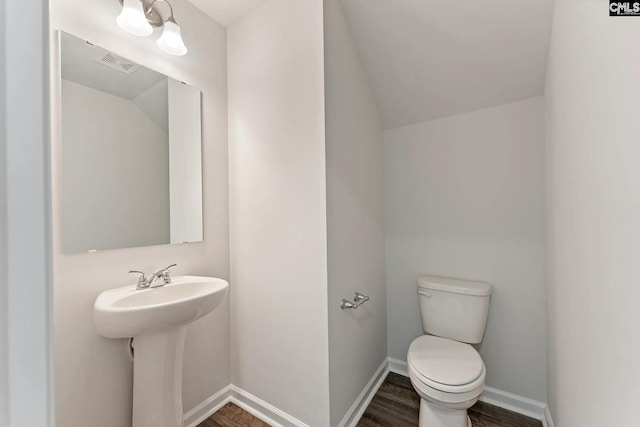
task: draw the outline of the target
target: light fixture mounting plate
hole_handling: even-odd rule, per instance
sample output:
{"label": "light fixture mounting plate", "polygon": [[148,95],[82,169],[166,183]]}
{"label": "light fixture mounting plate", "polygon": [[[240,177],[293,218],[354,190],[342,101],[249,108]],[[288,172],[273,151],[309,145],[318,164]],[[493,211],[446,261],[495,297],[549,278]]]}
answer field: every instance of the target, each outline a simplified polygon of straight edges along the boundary
{"label": "light fixture mounting plate", "polygon": [[[146,17],[150,25],[154,27],[162,27],[165,21],[160,13],[159,14],[158,7],[155,5],[150,8],[150,4],[154,1],[146,0],[141,0],[142,4],[143,4],[143,8],[146,13]],[[119,0],[119,4],[123,5],[124,0]]]}

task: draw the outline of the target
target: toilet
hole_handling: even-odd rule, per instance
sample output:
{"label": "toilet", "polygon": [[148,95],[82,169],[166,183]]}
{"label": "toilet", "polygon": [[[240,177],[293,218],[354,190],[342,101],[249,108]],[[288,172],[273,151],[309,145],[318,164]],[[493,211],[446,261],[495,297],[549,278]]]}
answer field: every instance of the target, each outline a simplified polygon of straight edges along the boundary
{"label": "toilet", "polygon": [[470,344],[480,343],[483,338],[489,310],[491,291],[491,285],[486,283],[431,276],[419,276],[417,284],[423,330],[427,334],[414,339],[409,348],[407,358],[408,372],[412,385],[421,398],[420,406],[419,427],[468,427],[472,425],[466,410],[475,404],[483,391],[486,374],[485,366],[479,354]]}

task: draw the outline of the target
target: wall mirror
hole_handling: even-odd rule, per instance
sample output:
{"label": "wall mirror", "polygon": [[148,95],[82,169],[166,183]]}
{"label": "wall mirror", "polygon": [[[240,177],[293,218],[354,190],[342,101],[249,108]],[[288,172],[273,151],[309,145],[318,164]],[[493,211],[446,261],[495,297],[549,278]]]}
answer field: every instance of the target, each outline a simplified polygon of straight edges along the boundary
{"label": "wall mirror", "polygon": [[61,31],[61,75],[60,88],[61,100],[63,244],[64,253],[202,241],[203,236],[202,201],[201,95],[200,90],[145,67],[109,51]]}

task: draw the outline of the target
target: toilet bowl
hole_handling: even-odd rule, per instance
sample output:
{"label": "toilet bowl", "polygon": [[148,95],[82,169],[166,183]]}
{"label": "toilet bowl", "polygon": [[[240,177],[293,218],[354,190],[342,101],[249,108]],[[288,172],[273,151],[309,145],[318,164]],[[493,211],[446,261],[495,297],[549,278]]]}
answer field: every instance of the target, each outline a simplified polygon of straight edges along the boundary
{"label": "toilet bowl", "polygon": [[414,340],[409,348],[407,360],[409,377],[414,388],[421,398],[420,419],[419,427],[467,427],[472,425],[467,415],[467,409],[474,405],[483,391],[486,372],[484,364],[478,353],[470,345],[443,338],[425,335]]}
{"label": "toilet bowl", "polygon": [[407,356],[408,372],[412,385],[421,398],[419,422],[419,427],[471,427],[471,422],[466,411],[477,402],[483,390],[486,374],[486,368],[479,354],[469,343],[480,343],[484,335],[488,314],[491,291],[491,286],[485,283],[430,276],[419,276],[418,281],[418,291],[423,328],[426,334],[415,339],[410,345]]}

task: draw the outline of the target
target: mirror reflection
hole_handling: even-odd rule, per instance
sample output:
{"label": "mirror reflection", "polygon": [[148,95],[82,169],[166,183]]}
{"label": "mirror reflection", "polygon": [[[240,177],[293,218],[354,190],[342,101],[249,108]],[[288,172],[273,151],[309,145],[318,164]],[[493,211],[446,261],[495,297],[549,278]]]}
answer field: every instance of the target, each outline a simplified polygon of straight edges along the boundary
{"label": "mirror reflection", "polygon": [[65,253],[92,250],[101,250],[174,243],[202,241],[201,94],[199,90],[106,50],[61,32],[61,96],[63,195],[63,244]]}

